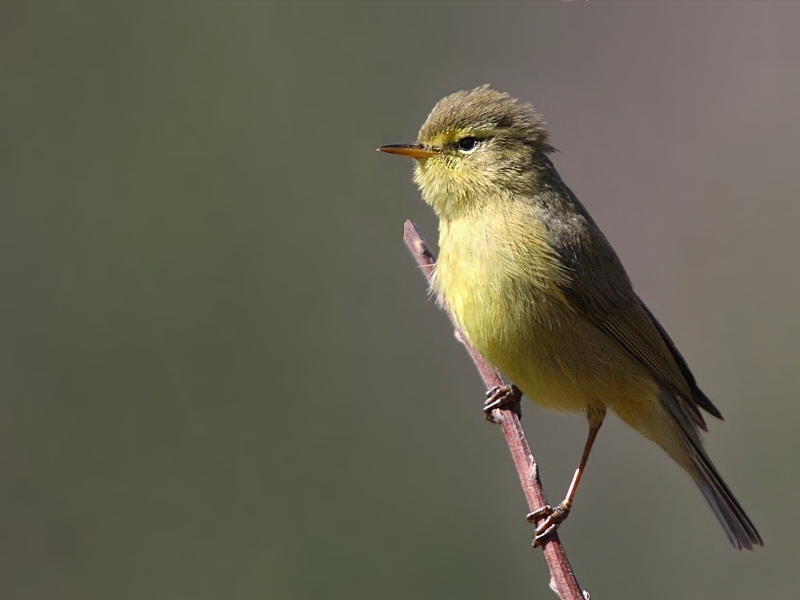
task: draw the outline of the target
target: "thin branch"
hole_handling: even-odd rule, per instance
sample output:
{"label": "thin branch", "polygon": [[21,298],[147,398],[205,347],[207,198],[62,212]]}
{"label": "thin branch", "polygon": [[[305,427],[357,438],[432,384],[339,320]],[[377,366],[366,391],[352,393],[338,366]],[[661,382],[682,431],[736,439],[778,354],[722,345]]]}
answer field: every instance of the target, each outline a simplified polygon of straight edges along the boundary
{"label": "thin branch", "polygon": [[[538,467],[526,439],[518,417],[513,411],[504,409],[495,409],[492,414],[496,421],[500,424],[514,462],[531,512],[541,507],[547,503],[538,473]],[[543,542],[543,551],[551,573],[550,587],[564,600],[586,600],[589,594],[583,592],[577,582],[557,533],[554,533]],[[430,284],[435,265],[435,258],[416,227],[409,219],[404,222],[404,241]],[[446,311],[455,329],[456,337],[465,347],[476,366],[487,388],[487,390],[505,384],[497,370],[489,366],[465,338],[450,314]]]}

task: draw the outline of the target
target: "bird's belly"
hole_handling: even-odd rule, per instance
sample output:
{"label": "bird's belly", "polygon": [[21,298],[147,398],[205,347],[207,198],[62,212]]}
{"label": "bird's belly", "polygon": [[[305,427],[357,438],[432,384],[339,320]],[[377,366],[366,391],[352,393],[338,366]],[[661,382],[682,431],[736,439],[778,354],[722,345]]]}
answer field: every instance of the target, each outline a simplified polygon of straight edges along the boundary
{"label": "bird's belly", "polygon": [[610,407],[615,410],[629,406],[637,406],[647,399],[655,398],[658,387],[641,365],[616,343],[577,313],[563,299],[531,290],[527,297],[528,303],[524,308],[508,301],[515,296],[497,286],[498,293],[466,294],[458,299],[457,319],[469,340],[486,360],[498,368],[530,398],[544,409],[560,413],[585,413],[592,408]]}
{"label": "bird's belly", "polygon": [[615,410],[624,406],[636,406],[655,396],[658,388],[641,366],[587,322],[578,327],[566,326],[539,333],[538,340],[534,337],[519,345],[516,352],[492,352],[490,360],[535,403],[548,410],[560,413],[585,413],[591,409],[610,407]]}

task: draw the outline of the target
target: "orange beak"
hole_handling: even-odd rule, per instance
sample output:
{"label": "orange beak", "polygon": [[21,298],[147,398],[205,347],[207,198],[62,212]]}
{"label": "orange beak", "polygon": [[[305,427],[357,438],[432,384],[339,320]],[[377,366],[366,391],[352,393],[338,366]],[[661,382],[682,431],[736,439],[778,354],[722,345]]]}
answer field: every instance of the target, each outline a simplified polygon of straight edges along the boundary
{"label": "orange beak", "polygon": [[392,144],[379,147],[378,151],[404,156],[417,159],[421,159],[428,158],[438,153],[433,150],[427,149],[421,144]]}

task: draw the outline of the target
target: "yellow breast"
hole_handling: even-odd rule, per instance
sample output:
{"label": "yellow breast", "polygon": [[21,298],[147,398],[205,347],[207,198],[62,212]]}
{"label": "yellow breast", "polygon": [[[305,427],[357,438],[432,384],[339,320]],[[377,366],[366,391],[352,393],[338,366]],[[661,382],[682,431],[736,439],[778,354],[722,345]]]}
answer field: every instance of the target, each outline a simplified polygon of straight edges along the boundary
{"label": "yellow breast", "polygon": [[449,309],[474,346],[488,358],[497,354],[498,347],[518,346],[540,327],[549,328],[562,319],[569,307],[557,284],[565,276],[550,243],[546,229],[533,215],[524,213],[524,207],[508,206],[501,202],[487,202],[488,208],[475,216],[441,223],[440,240],[440,257],[437,269],[436,286]]}
{"label": "yellow breast", "polygon": [[439,258],[435,286],[457,322],[475,348],[491,363],[502,371],[532,399],[545,408],[559,412],[584,412],[590,404],[607,404],[612,393],[618,397],[620,383],[636,395],[643,393],[641,368],[614,343],[577,313],[565,298],[559,286],[567,277],[552,248],[547,230],[533,212],[526,213],[525,208],[489,203],[492,208],[466,219],[441,223]]}

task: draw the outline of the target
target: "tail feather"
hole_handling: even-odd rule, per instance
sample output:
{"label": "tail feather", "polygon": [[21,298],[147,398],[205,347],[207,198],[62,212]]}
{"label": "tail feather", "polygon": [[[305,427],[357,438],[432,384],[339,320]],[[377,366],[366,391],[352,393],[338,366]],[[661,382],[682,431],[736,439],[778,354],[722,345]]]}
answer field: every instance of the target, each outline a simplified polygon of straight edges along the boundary
{"label": "tail feather", "polygon": [[692,448],[695,460],[701,479],[697,482],[701,492],[707,501],[726,533],[732,545],[738,549],[753,550],[754,545],[763,546],[763,541],[757,530],[723,480],[713,464],[703,450],[692,443]]}
{"label": "tail feather", "polygon": [[732,545],[738,549],[753,550],[754,546],[763,546],[762,538],[720,475],[703,448],[702,440],[699,434],[697,423],[693,421],[685,402],[671,392],[665,391],[660,396],[663,406],[671,416],[683,442],[678,448],[672,444],[664,444],[662,439],[660,444],[682,466],[690,473],[725,531]]}

